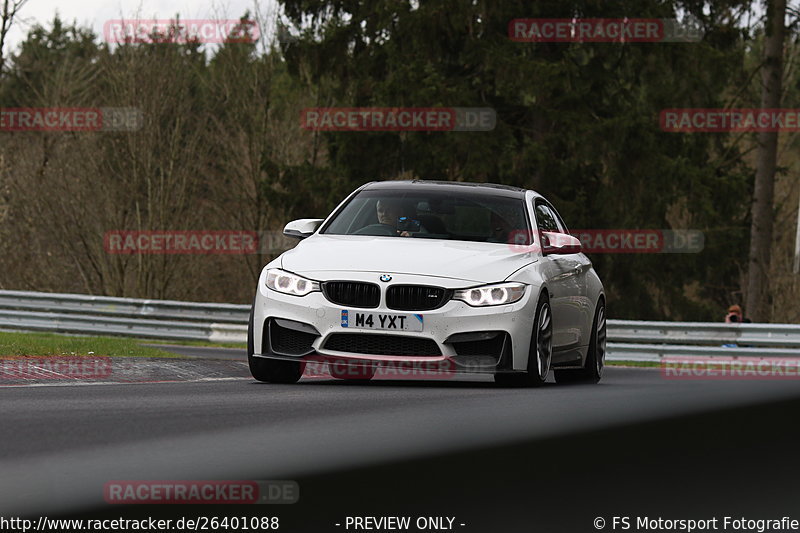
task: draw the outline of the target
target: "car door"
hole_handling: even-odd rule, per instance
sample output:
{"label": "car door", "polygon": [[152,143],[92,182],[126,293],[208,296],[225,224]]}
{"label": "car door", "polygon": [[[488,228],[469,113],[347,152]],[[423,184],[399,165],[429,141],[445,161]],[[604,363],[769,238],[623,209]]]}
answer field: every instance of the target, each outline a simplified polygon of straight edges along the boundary
{"label": "car door", "polygon": [[[553,363],[565,363],[573,360],[580,361],[579,347],[582,341],[582,335],[580,303],[582,294],[586,294],[580,285],[582,269],[581,254],[552,254],[543,256],[541,271],[547,282],[550,295],[550,302],[553,313]],[[562,233],[567,233],[567,229],[553,208],[543,199],[539,198],[534,200],[533,208],[538,230]]]}
{"label": "car door", "polygon": [[[594,316],[594,310],[591,305],[591,299],[588,293],[588,277],[592,267],[591,261],[582,253],[553,256],[560,258],[565,266],[570,269],[569,286],[569,302],[565,307],[566,314],[575,333],[574,337],[579,346],[585,346],[589,343],[592,330],[591,326]],[[561,216],[551,204],[547,204],[563,233],[570,233]]]}

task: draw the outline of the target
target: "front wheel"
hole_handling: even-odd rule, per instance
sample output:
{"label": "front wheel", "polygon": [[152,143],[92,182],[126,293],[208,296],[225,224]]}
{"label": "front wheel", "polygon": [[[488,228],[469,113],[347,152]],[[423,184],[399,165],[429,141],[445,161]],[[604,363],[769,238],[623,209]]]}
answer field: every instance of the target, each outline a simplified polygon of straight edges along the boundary
{"label": "front wheel", "polygon": [[552,339],[553,333],[552,314],[547,295],[543,294],[540,298],[538,303],[534,322],[535,326],[532,335],[528,356],[527,373],[499,373],[494,376],[495,382],[502,386],[527,386],[538,387],[544,384],[549,373],[552,356]]}
{"label": "front wheel", "polygon": [[605,309],[604,304],[601,299],[598,305],[595,315],[592,327],[592,332],[585,362],[582,369],[572,369],[558,370],[554,371],[556,382],[561,383],[598,383],[602,377],[603,371],[605,366],[606,350],[606,341],[607,335],[606,326]]}
{"label": "front wheel", "polygon": [[301,377],[305,368],[305,363],[300,362],[276,360],[254,357],[254,313],[252,307],[251,309],[248,326],[248,335],[247,352],[249,368],[252,376],[257,380],[263,382],[289,384],[296,383]]}

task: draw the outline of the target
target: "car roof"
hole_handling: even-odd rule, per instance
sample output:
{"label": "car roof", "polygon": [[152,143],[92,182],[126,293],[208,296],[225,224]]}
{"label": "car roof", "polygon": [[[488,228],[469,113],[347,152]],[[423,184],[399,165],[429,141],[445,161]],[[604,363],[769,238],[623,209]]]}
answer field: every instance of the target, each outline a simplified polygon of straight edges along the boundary
{"label": "car roof", "polygon": [[491,195],[516,198],[524,198],[527,190],[522,188],[500,184],[467,182],[424,180],[391,180],[387,181],[378,181],[365,184],[361,190],[426,190],[458,193],[470,189],[474,191],[480,190]]}

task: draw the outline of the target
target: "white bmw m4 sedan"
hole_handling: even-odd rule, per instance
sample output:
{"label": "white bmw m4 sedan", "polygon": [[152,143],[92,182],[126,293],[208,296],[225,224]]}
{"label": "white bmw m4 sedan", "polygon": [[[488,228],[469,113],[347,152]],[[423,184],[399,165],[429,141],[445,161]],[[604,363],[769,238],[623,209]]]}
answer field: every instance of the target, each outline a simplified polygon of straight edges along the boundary
{"label": "white bmw m4 sedan", "polygon": [[326,219],[300,219],[285,225],[284,234],[302,241],[265,266],[259,279],[250,318],[248,337],[248,363],[255,380],[276,383],[297,383],[309,364],[325,364],[334,378],[368,380],[383,370],[384,375],[415,379],[433,376],[440,378],[473,373],[491,374],[499,385],[542,386],[552,370],[556,382],[599,382],[604,368],[606,344],[605,296],[601,281],[557,211],[546,199],[534,191],[501,185],[426,181],[386,181],[369,183],[352,192]]}

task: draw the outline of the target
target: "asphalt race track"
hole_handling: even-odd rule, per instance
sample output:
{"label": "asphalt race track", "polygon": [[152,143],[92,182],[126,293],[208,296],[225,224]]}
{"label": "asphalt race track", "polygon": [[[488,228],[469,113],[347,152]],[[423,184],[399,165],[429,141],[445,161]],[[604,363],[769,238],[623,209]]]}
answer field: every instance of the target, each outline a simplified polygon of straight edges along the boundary
{"label": "asphalt race track", "polygon": [[[610,367],[600,385],[548,385],[540,389],[500,389],[482,377],[468,381],[384,381],[352,383],[323,379],[305,379],[295,386],[261,384],[250,379],[240,351],[176,348],[198,359],[141,361],[140,365],[187,367],[178,380],[162,374],[157,380],[92,383],[51,381],[0,387],[0,515],[94,516],[265,513],[281,516],[282,531],[340,531],[346,515],[454,515],[458,531],[594,531],[593,518],[644,514],[679,518],[727,513],[782,516],[800,511],[800,383],[796,380],[667,380],[658,369]],[[103,499],[103,485],[112,480],[168,480],[296,480],[300,487],[300,502],[291,505],[251,506],[246,510],[217,506],[109,506]],[[213,377],[203,377],[204,364],[213,369]]]}

